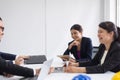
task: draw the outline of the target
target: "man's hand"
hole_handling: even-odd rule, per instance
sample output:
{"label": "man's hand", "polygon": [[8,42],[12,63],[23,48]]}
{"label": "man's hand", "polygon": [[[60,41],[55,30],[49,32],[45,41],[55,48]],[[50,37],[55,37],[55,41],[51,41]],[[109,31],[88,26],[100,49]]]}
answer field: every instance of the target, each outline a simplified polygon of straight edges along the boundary
{"label": "man's hand", "polygon": [[15,64],[19,65],[24,63],[24,59],[19,57],[16,59],[15,60]]}
{"label": "man's hand", "polygon": [[28,56],[21,55],[19,56],[15,59],[15,64],[19,65],[24,63],[24,59],[28,59],[30,57]]}
{"label": "man's hand", "polygon": [[21,55],[19,56],[18,57],[18,58],[29,59],[29,56]]}
{"label": "man's hand", "polygon": [[54,72],[54,67],[51,67],[48,73],[49,74],[53,72]]}
{"label": "man's hand", "polygon": [[36,69],[36,71],[35,75],[38,76],[40,74],[40,70],[42,69]]}
{"label": "man's hand", "polygon": [[3,72],[3,76],[8,77],[8,78],[13,77],[13,76],[14,75]]}

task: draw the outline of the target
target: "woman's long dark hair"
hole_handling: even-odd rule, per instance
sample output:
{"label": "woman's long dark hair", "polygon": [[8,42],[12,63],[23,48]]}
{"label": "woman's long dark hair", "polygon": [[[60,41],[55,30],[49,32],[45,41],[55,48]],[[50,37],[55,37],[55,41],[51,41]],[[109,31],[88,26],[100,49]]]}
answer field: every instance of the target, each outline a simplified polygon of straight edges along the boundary
{"label": "woman's long dark hair", "polygon": [[112,32],[113,30],[114,34],[114,40],[118,41],[119,43],[120,41],[120,28],[114,24],[115,23],[108,21],[104,21],[106,22],[101,22],[99,25],[99,27],[104,29],[108,32]]}

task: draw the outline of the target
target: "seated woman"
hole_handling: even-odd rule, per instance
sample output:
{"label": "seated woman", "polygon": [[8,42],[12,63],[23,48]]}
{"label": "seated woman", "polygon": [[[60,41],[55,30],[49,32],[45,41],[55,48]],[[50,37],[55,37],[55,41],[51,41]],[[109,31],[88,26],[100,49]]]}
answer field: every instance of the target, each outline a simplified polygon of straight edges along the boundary
{"label": "seated woman", "polygon": [[99,49],[97,53],[93,59],[89,62],[80,63],[82,62],[75,63],[71,62],[70,62],[69,66],[65,69],[66,72],[83,73],[103,73],[109,71],[116,72],[120,71],[120,28],[115,25],[113,25],[115,24],[109,21],[104,21],[106,22],[103,22],[99,24],[98,33],[99,42],[101,43],[99,47]]}
{"label": "seated woman", "polygon": [[83,30],[81,26],[78,24],[76,24],[72,26],[70,30],[71,31],[71,35],[73,39],[73,41],[69,42],[68,47],[64,53],[63,55],[66,55],[73,54],[73,55],[75,59],[75,60],[72,59],[73,62],[82,61],[82,62],[85,61],[85,62],[91,60],[92,52],[92,42],[90,38],[84,37],[82,35]]}

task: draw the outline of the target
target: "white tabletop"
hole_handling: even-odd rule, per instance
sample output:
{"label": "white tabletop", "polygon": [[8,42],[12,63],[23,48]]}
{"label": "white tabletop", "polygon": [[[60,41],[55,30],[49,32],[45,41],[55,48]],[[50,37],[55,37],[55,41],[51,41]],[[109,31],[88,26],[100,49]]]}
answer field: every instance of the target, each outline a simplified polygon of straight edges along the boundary
{"label": "white tabletop", "polygon": [[[111,79],[115,73],[109,72],[107,72],[103,74],[91,74],[77,73],[52,73],[48,75],[45,79],[46,80],[72,80],[72,78],[80,74],[86,75],[90,77],[91,79],[92,80],[111,80]],[[0,80],[18,80],[22,77],[15,76],[11,78],[7,78],[2,76],[0,76]]]}
{"label": "white tabletop", "polygon": [[115,73],[109,72],[107,72],[103,74],[91,74],[77,73],[53,73],[47,76],[45,80],[72,80],[72,78],[76,76],[81,74],[89,76],[91,79],[92,80],[111,80],[111,79],[114,74]]}
{"label": "white tabletop", "polygon": [[[99,74],[93,74],[79,73],[52,73],[48,75],[45,79],[46,80],[72,80],[72,78],[76,76],[81,74],[89,76],[91,79],[92,80],[111,80],[111,79],[115,73],[111,72],[105,72],[107,73]],[[59,66],[63,66],[63,62],[60,60],[58,58],[57,62],[55,58],[52,65],[54,67],[58,66],[57,67]],[[0,80],[18,80],[22,77],[16,76],[10,78],[8,78],[1,76],[0,75]],[[33,64],[31,65],[24,65],[25,67],[34,68],[40,68],[41,66],[41,64]]]}

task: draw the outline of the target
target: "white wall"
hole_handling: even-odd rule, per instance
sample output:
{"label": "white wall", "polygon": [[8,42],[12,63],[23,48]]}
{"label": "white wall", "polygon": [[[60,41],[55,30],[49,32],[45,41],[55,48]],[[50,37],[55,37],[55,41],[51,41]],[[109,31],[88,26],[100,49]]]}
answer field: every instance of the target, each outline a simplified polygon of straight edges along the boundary
{"label": "white wall", "polygon": [[44,9],[44,0],[0,0],[0,15],[3,19],[5,28],[5,34],[3,39],[0,45],[0,50],[3,51],[4,51],[17,54],[44,54],[45,50],[45,31],[44,22],[45,24],[44,16],[45,18]]}
{"label": "white wall", "polygon": [[107,21],[111,21],[115,23],[116,25],[117,23],[117,5],[116,7],[117,3],[117,0],[104,0],[104,20]]}
{"label": "white wall", "polygon": [[91,38],[94,46],[98,46],[99,44],[98,40],[97,35],[98,24],[103,20],[104,20],[104,7],[103,0],[91,0],[93,1],[85,0],[47,0],[46,3],[46,21],[47,27],[46,25],[47,33],[47,51],[48,55],[53,56],[57,54],[63,54],[63,53],[67,47],[69,42],[72,40],[71,37],[70,32],[70,28],[72,25],[77,23],[78,24],[82,25],[83,29],[83,35]]}
{"label": "white wall", "polygon": [[68,42],[71,41],[70,28],[73,24],[79,24],[83,26],[84,33],[83,31],[84,36],[90,37],[92,39],[94,47],[99,45],[97,34],[98,24],[102,21],[104,20],[104,0],[91,0],[93,1],[87,0],[0,0],[0,15],[3,19],[5,26],[5,34],[3,39],[0,45],[0,50],[12,53],[19,54],[46,54],[46,53],[50,56],[54,56],[59,54],[63,54],[63,53],[67,47]]}

